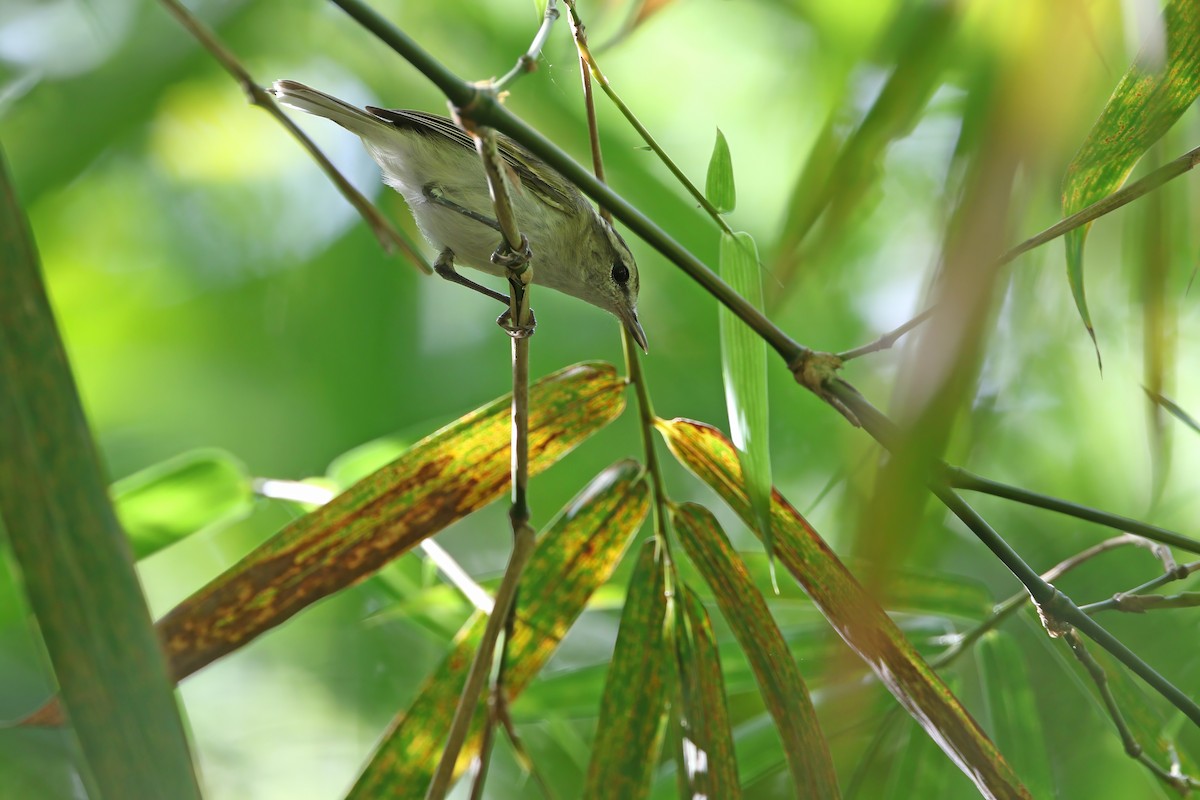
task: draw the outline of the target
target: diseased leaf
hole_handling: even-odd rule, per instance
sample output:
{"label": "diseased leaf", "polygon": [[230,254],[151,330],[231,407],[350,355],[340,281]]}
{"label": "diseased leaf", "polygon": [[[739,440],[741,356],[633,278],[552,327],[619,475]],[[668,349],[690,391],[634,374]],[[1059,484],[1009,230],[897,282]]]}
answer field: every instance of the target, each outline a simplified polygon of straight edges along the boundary
{"label": "diseased leaf", "polygon": [[[820,536],[776,490],[771,498],[777,556],[802,586],[842,638],[860,655],[881,681],[986,797],[1021,798],[1030,797],[992,742],[874,600],[870,598]],[[752,518],[735,449],[717,429],[699,422],[680,419],[656,422],[676,458],[710,486],[747,522]]]}
{"label": "diseased leaf", "polygon": [[675,639],[681,702],[680,712],[682,753],[680,759],[684,768],[680,774],[683,797],[739,800],[741,793],[718,648],[708,615],[696,593],[684,585],[680,598],[682,602],[676,604],[677,616]]}
{"label": "diseased leaf", "polygon": [[815,798],[838,798],[840,794],[828,746],[802,677],[764,600],[711,512],[697,504],[685,504],[675,509],[673,518],[675,530],[688,555],[713,591],[721,610],[752,668],[765,704],[776,723],[798,795]]}
{"label": "diseased leaf", "polygon": [[[622,461],[602,472],[567,506],[540,537],[521,580],[514,636],[509,646],[508,698],[511,703],[527,686],[549,658],[597,588],[609,579],[633,534],[637,531],[649,510],[649,492],[642,468],[633,461]],[[478,614],[460,632],[453,650],[425,682],[411,706],[398,716],[349,795],[350,800],[381,797],[422,799],[437,766],[465,680],[487,620]],[[460,771],[479,752],[484,708],[482,703],[459,759]]]}
{"label": "diseased leaf", "polygon": [[668,698],[669,659],[673,657],[667,648],[665,569],[657,542],[652,538],[643,544],[629,584],[629,590],[601,702],[597,731],[583,794],[584,800],[639,800],[648,794],[652,772],[657,760],[665,722]]}
{"label": "diseased leaf", "polygon": [[[1079,211],[1120,188],[1138,161],[1192,104],[1200,92],[1200,5],[1190,0],[1170,0],[1165,7],[1166,63],[1158,63],[1158,47],[1147,47],[1123,77],[1066,172],[1063,188],[1063,217]],[[1084,291],[1083,254],[1089,224],[1065,234],[1068,278],[1077,309],[1094,343],[1096,338]]]}
{"label": "diseased leaf", "polygon": [[705,195],[708,201],[722,214],[731,212],[736,207],[736,192],[730,150],[723,134],[718,127],[713,150],[708,167],[706,179]]}
{"label": "diseased leaf", "polygon": [[[313,602],[360,581],[425,538],[502,496],[509,486],[510,400],[504,396],[422,440],[396,461],[290,525],[168,613],[157,625],[177,681],[284,621]],[[572,366],[536,382],[530,389],[529,473],[539,473],[620,414],[624,406],[624,383],[611,365],[593,363]]]}
{"label": "diseased leaf", "polygon": [[[767,379],[767,351],[765,341],[726,307],[718,309],[723,376],[730,429],[746,479],[746,490],[751,503],[752,521],[746,522],[759,531],[769,556],[773,559],[770,505],[772,479],[768,432],[769,422]],[[720,274],[732,288],[759,309],[763,307],[762,287],[756,246],[750,234],[738,233],[733,236],[722,234],[720,249]],[[772,584],[776,584],[772,562]]]}
{"label": "diseased leaf", "polygon": [[130,540],[136,558],[142,559],[175,542],[212,525],[238,520],[250,510],[253,498],[251,479],[244,466],[230,454],[215,448],[188,452],[140,471],[115,483],[111,491],[117,514]]}

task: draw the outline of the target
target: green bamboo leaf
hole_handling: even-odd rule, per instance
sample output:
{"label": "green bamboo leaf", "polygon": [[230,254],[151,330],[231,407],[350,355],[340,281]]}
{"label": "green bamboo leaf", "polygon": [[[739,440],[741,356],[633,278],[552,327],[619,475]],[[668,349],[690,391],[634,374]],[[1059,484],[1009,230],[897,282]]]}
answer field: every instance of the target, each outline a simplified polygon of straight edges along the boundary
{"label": "green bamboo leaf", "polygon": [[676,603],[677,619],[675,638],[681,701],[682,751],[680,760],[685,768],[680,774],[683,798],[718,798],[738,800],[741,794],[718,648],[708,615],[695,592],[684,585],[680,603]]}
{"label": "green bamboo leaf", "polygon": [[710,204],[723,214],[733,211],[736,204],[736,194],[730,150],[723,134],[718,127],[714,147],[707,170],[705,194]]}
{"label": "green bamboo leaf", "polygon": [[[1030,797],[997,749],[935,672],[928,666],[897,627],[866,592],[807,521],[776,490],[771,501],[777,556],[802,586],[842,638],[861,656],[882,682],[986,797],[1011,798]],[[679,419],[656,422],[677,460],[711,486],[748,523],[752,512],[745,494],[736,450],[717,429],[699,422]]]}
{"label": "green bamboo leaf", "polygon": [[[633,461],[622,461],[601,473],[566,507],[541,536],[522,577],[514,635],[509,647],[509,669],[505,679],[510,703],[522,693],[549,658],[597,588],[609,579],[632,537],[649,511],[649,493],[642,468]],[[478,615],[461,630],[453,649],[423,685],[412,705],[397,717],[350,794],[350,800],[381,797],[422,799],[439,761],[465,679],[487,621]],[[459,759],[460,771],[479,753],[484,709],[482,703]]]}
{"label": "green bamboo leaf", "polygon": [[[772,480],[768,430],[769,426],[766,343],[732,312],[723,306],[718,310],[723,376],[730,430],[746,480],[746,492],[751,501],[752,519],[746,522],[759,531],[772,564],[772,584],[776,583],[773,570],[773,540],[770,509]],[[722,234],[720,249],[720,273],[729,285],[757,308],[763,308],[763,294],[756,246],[752,237],[744,232],[732,236]]]}
{"label": "green bamboo leaf", "polygon": [[[403,457],[358,483],[322,507],[296,520],[231,568],[173,609],[157,624],[177,681],[241,646],[316,601],[365,578],[430,535],[502,496],[509,487],[510,399],[503,396],[415,444]],[[620,414],[624,406],[624,383],[611,365],[594,363],[571,366],[535,383],[530,390],[529,475],[541,472]]]}
{"label": "green bamboo leaf", "polygon": [[670,652],[667,647],[667,599],[665,587],[665,568],[657,541],[651,538],[643,544],[629,584],[629,590],[601,702],[596,736],[583,794],[584,799],[639,800],[647,796],[665,725],[667,707]]}
{"label": "green bamboo leaf", "polygon": [[167,671],[136,574],[129,546],[109,499],[107,486],[46,293],[31,232],[12,185],[4,155],[0,156],[0,514],[71,722],[83,756],[80,791],[99,798],[198,798],[200,794]]}
{"label": "green bamboo leaf", "polygon": [[364,443],[332,459],[324,475],[337,487],[346,488],[361,480],[402,456],[412,445],[411,441],[398,436],[385,436]]}
{"label": "green bamboo leaf", "polygon": [[1021,650],[1011,636],[998,631],[991,631],[977,642],[976,653],[994,738],[1034,797],[1053,797],[1055,793],[1040,716],[1030,677]]}
{"label": "green bamboo leaf", "polygon": [[[1154,63],[1157,48],[1147,48],[1124,75],[1066,172],[1063,188],[1063,217],[1077,212],[1121,187],[1136,164],[1154,142],[1158,141],[1200,94],[1200,6],[1191,0],[1170,0],[1165,8],[1166,63]],[[1078,311],[1095,346],[1096,338],[1084,291],[1083,254],[1089,224],[1065,234],[1068,280]]]}
{"label": "green bamboo leaf", "polygon": [[837,798],[840,794],[828,747],[802,677],[764,600],[711,512],[697,504],[685,504],[675,509],[673,517],[675,529],[688,555],[713,591],[719,606],[753,670],[765,704],[776,723],[797,791],[804,797]]}
{"label": "green bamboo leaf", "polygon": [[225,451],[214,449],[201,449],[185,453],[142,470],[113,484],[111,492],[118,517],[132,545],[136,559],[142,559],[196,532],[213,525],[236,521],[249,512],[254,497],[251,479],[243,464]]}

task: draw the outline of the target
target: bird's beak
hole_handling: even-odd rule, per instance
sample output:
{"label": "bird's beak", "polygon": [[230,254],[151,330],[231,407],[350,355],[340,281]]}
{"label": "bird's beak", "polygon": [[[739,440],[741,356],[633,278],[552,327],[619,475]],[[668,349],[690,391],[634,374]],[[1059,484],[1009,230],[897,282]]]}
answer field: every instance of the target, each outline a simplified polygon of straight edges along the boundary
{"label": "bird's beak", "polygon": [[643,351],[648,353],[647,340],[634,308],[622,309],[619,315],[625,329]]}

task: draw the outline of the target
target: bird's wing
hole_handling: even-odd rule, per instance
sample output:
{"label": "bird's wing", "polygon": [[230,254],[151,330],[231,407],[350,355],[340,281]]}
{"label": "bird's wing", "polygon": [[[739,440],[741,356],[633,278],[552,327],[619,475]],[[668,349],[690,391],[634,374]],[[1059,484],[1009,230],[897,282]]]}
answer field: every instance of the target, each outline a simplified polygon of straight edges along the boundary
{"label": "bird's wing", "polygon": [[[520,145],[505,135],[497,133],[499,150],[505,163],[515,174],[520,186],[534,193],[542,202],[565,213],[570,213],[576,192],[565,178]],[[472,138],[452,121],[444,117],[416,110],[383,109],[367,105],[366,111],[398,128],[415,131],[424,135],[441,136],[471,151],[476,150]]]}

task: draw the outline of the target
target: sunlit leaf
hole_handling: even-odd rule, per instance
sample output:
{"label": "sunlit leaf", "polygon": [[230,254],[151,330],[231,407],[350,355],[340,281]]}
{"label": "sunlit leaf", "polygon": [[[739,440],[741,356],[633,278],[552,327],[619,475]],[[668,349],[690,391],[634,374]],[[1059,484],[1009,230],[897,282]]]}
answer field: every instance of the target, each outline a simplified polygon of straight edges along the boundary
{"label": "sunlit leaf", "polygon": [[[1067,217],[1120,188],[1138,161],[1192,104],[1200,92],[1200,6],[1191,0],[1170,0],[1165,8],[1166,56],[1164,62],[1157,46],[1148,46],[1125,74],[1067,170],[1063,187],[1063,214]],[[1083,253],[1090,223],[1065,235],[1069,284],[1079,313],[1094,343],[1095,335],[1084,292]]]}
{"label": "sunlit leaf", "polygon": [[[934,739],[985,796],[1005,798],[1029,796],[999,752],[977,724],[878,605],[871,599],[815,530],[779,493],[774,491],[772,505],[777,555],[840,635],[874,671],[879,679]],[[712,487],[748,523],[752,518],[735,449],[717,429],[694,421],[677,419],[672,421],[659,420],[657,424],[673,453],[684,465]]]}
{"label": "sunlit leaf", "polygon": [[[767,351],[765,341],[722,305],[718,310],[724,387],[731,434],[746,478],[746,488],[751,504],[753,520],[747,522],[760,532],[769,556],[773,556],[770,504],[772,481],[769,441],[769,420],[767,378]],[[738,233],[733,236],[722,234],[720,249],[720,275],[740,294],[758,308],[763,308],[762,286],[756,246],[750,234]]]}
{"label": "sunlit leaf", "polygon": [[238,520],[250,510],[253,497],[251,479],[244,466],[230,454],[215,448],[189,452],[142,470],[115,483],[112,488],[112,495],[118,517],[130,540],[136,557],[141,559],[208,526]]}
{"label": "sunlit leaf", "polygon": [[110,798],[196,798],[200,796],[188,745],[127,542],[108,497],[108,488],[47,294],[32,234],[13,186],[5,157],[0,151],[0,515],[13,556],[20,567],[23,588],[55,673],[82,757],[77,793]]}
{"label": "sunlit leaf", "polygon": [[[311,513],[301,517],[167,614],[158,624],[177,681],[233,650],[323,597],[358,582],[433,533],[504,495],[509,482],[510,401],[506,396],[466,416],[414,445],[404,456]],[[541,472],[618,415],[624,407],[623,381],[609,364],[579,364],[535,382],[530,391],[529,474]]]}
{"label": "sunlit leaf", "polygon": [[706,180],[705,195],[710,204],[723,214],[731,212],[736,207],[736,192],[730,151],[723,133],[717,128],[715,144],[708,167]]}
{"label": "sunlit leaf", "polygon": [[669,661],[673,656],[667,647],[665,569],[658,543],[651,538],[643,544],[633,574],[601,702],[597,731],[583,795],[586,800],[639,800],[647,795],[663,732],[668,699]]}
{"label": "sunlit leaf", "polygon": [[708,615],[694,591],[684,585],[678,605],[675,638],[682,705],[680,712],[682,754],[680,760],[684,767],[681,777],[685,797],[722,798],[737,800],[741,794],[718,648]]}
{"label": "sunlit leaf", "polygon": [[[597,588],[607,581],[649,510],[649,493],[641,466],[625,460],[603,472],[561,512],[540,537],[521,580],[516,627],[509,649],[509,669],[505,678],[510,702],[518,696],[547,661]],[[425,683],[411,706],[396,719],[350,794],[350,798],[423,798],[438,763],[470,664],[482,635],[487,620],[477,615],[460,633],[451,652]],[[479,751],[483,717],[482,705],[459,758],[460,771]]]}
{"label": "sunlit leaf", "polygon": [[1015,641],[1003,632],[992,631],[981,639],[975,647],[991,721],[992,735],[1034,797],[1051,797],[1055,795],[1040,712],[1024,657]]}
{"label": "sunlit leaf", "polygon": [[348,487],[397,459],[412,445],[411,441],[395,436],[385,436],[364,443],[338,456],[331,461],[326,471],[326,477],[339,487]]}
{"label": "sunlit leaf", "polygon": [[765,704],[776,722],[797,790],[805,797],[836,798],[839,794],[836,774],[831,761],[828,745],[817,718],[802,677],[764,600],[711,512],[699,505],[686,504],[677,508],[674,517],[675,528],[687,553],[713,591],[722,612],[754,671]]}

